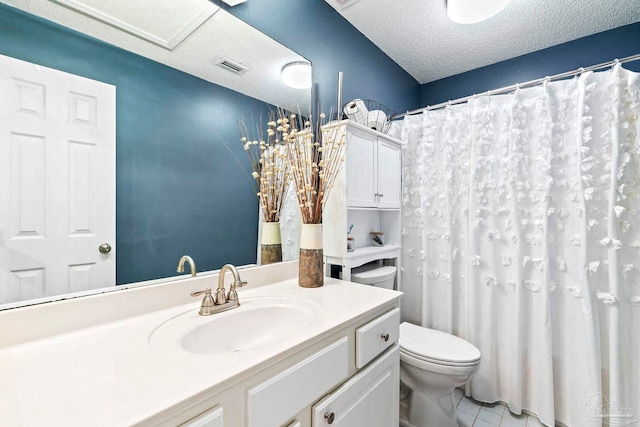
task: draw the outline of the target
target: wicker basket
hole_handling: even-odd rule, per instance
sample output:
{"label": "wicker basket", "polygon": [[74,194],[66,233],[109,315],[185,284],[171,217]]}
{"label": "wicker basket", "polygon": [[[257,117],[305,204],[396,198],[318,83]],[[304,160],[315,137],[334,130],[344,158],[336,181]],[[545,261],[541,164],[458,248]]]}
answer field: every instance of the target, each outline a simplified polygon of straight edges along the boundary
{"label": "wicker basket", "polygon": [[397,113],[377,101],[356,99],[344,104],[342,112],[344,117],[357,123],[385,134],[388,132],[393,118]]}

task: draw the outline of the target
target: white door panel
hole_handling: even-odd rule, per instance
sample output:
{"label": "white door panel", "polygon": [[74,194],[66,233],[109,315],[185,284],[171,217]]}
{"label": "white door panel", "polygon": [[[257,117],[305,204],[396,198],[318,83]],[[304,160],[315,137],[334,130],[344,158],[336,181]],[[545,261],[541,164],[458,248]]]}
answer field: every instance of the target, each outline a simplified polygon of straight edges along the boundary
{"label": "white door panel", "polygon": [[[0,55],[0,207],[0,304],[115,285],[115,87],[105,84]],[[105,255],[98,252],[98,247],[103,241],[112,245],[112,251]]]}
{"label": "white door panel", "polygon": [[334,427],[384,427],[395,426],[399,424],[399,346],[395,345],[373,362],[315,405],[312,409],[312,427],[319,427],[329,426]]}
{"label": "white door panel", "polygon": [[392,208],[399,209],[401,200],[401,148],[394,144],[379,138],[378,149],[378,189],[379,197],[378,208]]}
{"label": "white door panel", "polygon": [[346,161],[347,183],[347,205],[351,207],[376,207],[376,185],[377,187],[375,166],[376,146],[375,135],[373,138],[369,135],[352,132],[349,137],[347,149]]}

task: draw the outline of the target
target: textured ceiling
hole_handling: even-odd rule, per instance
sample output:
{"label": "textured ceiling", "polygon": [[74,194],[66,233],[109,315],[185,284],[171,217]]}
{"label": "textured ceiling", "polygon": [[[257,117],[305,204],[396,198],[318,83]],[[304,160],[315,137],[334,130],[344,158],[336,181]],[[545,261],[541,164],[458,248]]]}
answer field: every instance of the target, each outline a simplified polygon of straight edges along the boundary
{"label": "textured ceiling", "polygon": [[345,0],[325,0],[354,26],[404,69],[422,84],[536,51],[593,34],[640,21],[640,0],[512,0],[501,13],[484,22],[468,25],[455,24],[448,19],[446,11],[446,0],[350,0],[345,7],[341,5]]}
{"label": "textured ceiling", "polygon": [[[281,68],[289,62],[306,61],[304,58],[206,0],[58,0],[0,0],[4,3],[78,31],[184,72],[280,107],[310,106],[310,90],[298,90],[289,88],[281,82]],[[226,57],[249,68],[245,74],[237,75],[214,65],[222,57]]]}

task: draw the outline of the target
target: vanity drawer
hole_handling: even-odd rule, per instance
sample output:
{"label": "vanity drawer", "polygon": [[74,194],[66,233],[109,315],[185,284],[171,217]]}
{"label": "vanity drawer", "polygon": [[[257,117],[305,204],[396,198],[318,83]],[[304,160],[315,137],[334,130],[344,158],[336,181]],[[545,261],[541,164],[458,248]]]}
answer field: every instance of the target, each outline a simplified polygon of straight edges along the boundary
{"label": "vanity drawer", "polygon": [[247,404],[248,427],[279,426],[322,396],[348,377],[348,338],[345,337],[292,367],[248,391]]}
{"label": "vanity drawer", "polygon": [[399,337],[400,309],[396,308],[362,326],[356,330],[356,367],[359,369],[366,365],[384,351],[398,341]]}
{"label": "vanity drawer", "polygon": [[210,410],[183,424],[179,427],[223,427],[223,408],[219,407]]}

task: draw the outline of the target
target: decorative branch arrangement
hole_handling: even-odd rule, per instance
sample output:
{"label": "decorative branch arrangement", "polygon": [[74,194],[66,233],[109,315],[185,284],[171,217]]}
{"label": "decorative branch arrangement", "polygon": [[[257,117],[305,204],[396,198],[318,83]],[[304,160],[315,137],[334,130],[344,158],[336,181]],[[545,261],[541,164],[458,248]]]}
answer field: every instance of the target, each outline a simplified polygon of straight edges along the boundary
{"label": "decorative branch arrangement", "polygon": [[324,207],[344,159],[346,140],[344,129],[337,125],[325,124],[325,114],[320,114],[320,119],[313,128],[310,121],[306,121],[302,118],[294,114],[286,115],[286,111],[280,110],[276,130],[281,135],[285,145],[289,160],[293,182],[295,187],[302,218],[304,224],[321,224]]}
{"label": "decorative branch arrangement", "polygon": [[283,129],[275,124],[276,113],[270,113],[270,120],[263,134],[257,124],[253,138],[244,122],[238,122],[242,136],[241,141],[248,156],[252,169],[252,175],[256,183],[256,193],[259,198],[263,216],[264,222],[279,222],[288,184],[291,178],[291,172],[286,148],[283,142]]}

